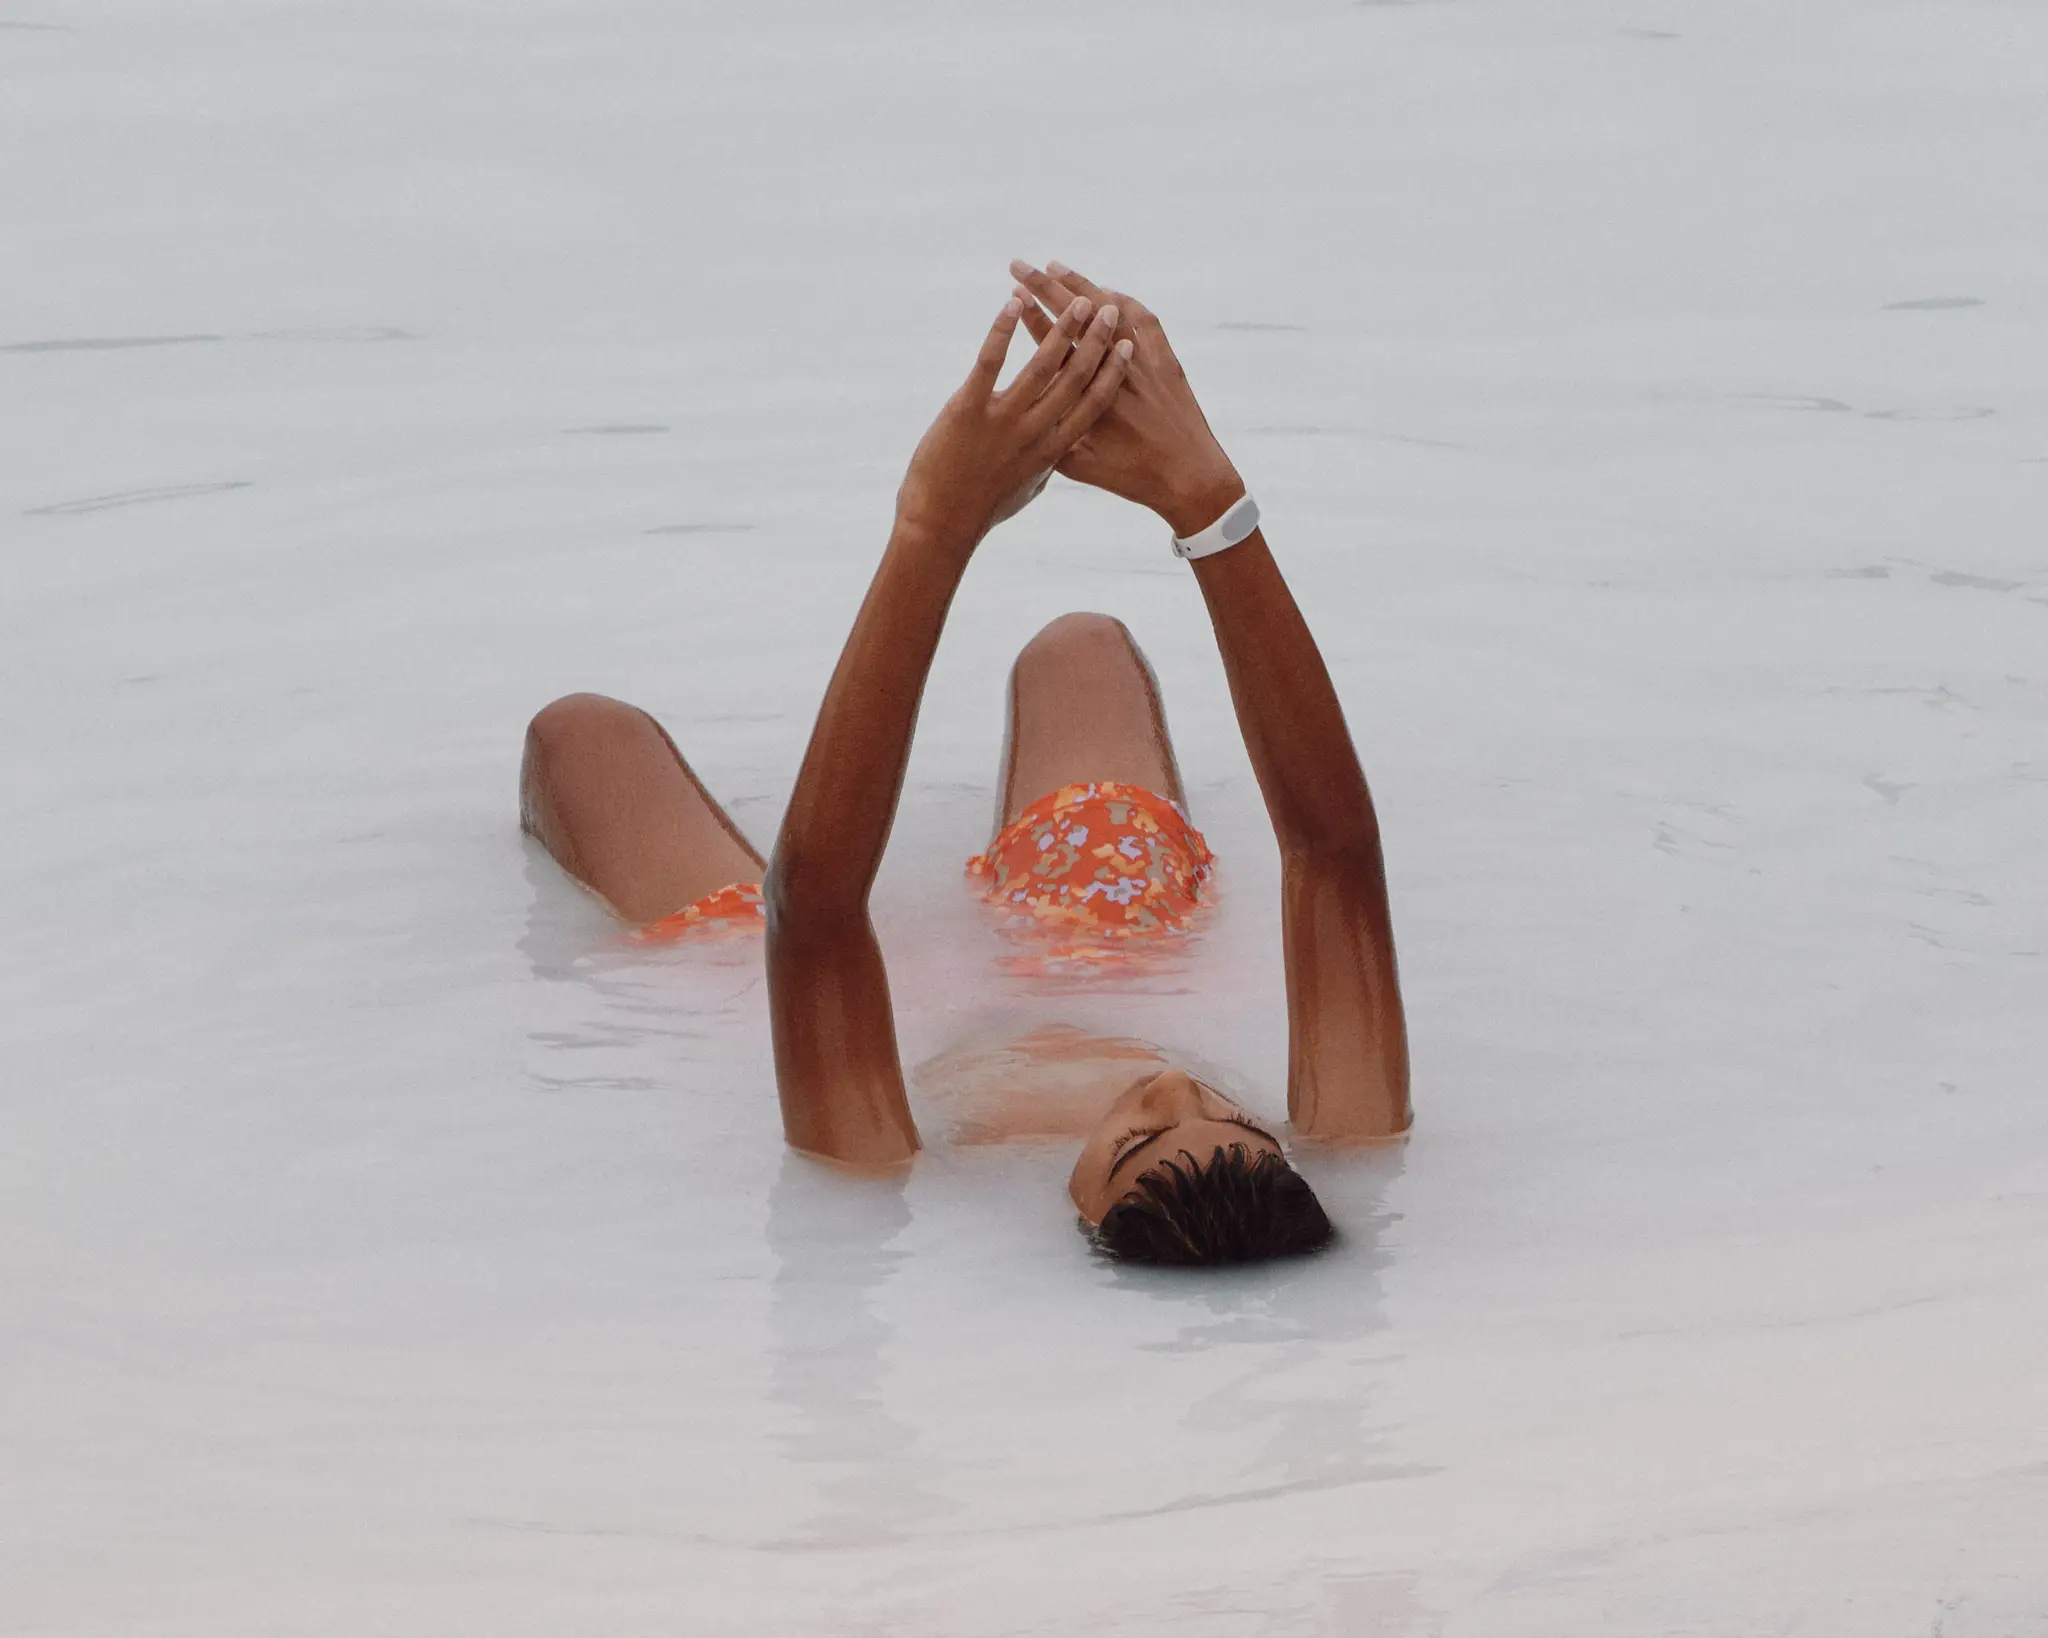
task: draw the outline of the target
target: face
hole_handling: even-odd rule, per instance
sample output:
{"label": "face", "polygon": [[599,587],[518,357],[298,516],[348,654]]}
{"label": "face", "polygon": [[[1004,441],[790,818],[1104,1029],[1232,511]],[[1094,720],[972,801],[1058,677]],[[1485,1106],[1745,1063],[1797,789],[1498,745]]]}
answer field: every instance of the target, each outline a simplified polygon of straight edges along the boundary
{"label": "face", "polygon": [[1085,1222],[1096,1227],[1106,1212],[1129,1193],[1139,1176],[1162,1160],[1175,1159],[1184,1149],[1205,1164],[1216,1149],[1241,1143],[1251,1154],[1282,1152],[1276,1139],[1251,1121],[1238,1105],[1183,1071],[1169,1070],[1140,1079],[1118,1098],[1086,1141],[1070,1179],[1070,1195]]}

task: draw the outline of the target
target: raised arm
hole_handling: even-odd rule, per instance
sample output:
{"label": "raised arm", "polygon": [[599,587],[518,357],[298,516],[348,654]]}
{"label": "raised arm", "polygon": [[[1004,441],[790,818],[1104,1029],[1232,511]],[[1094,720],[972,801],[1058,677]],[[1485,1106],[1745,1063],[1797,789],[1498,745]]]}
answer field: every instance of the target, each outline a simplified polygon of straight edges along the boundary
{"label": "raised arm", "polygon": [[[1196,561],[1195,573],[1209,610],[1243,736],[1280,844],[1290,1035],[1289,1117],[1308,1135],[1340,1141],[1370,1140],[1405,1131],[1411,1122],[1407,1046],[1377,818],[1328,670],[1261,532],[1233,548]],[[1220,507],[1197,522],[1173,521],[1176,534],[1189,534],[1222,516]]]}
{"label": "raised arm", "polygon": [[1013,299],[997,317],[971,373],[920,442],[901,487],[890,540],[827,689],[763,884],[768,916],[767,967],[775,1061],[787,1140],[796,1148],[849,1164],[886,1167],[907,1161],[920,1146],[904,1093],[884,964],[868,915],[868,897],[891,829],[923,689],[953,595],[977,545],[991,527],[1029,502],[1050,470],[1116,397],[1132,349],[1113,345],[1117,314],[1084,297],[1062,305],[1062,315],[1008,389],[996,383],[1023,305]]}
{"label": "raised arm", "polygon": [[[1280,846],[1283,869],[1283,928],[1290,1020],[1289,1110],[1292,1123],[1304,1135],[1335,1141],[1368,1141],[1405,1131],[1411,1121],[1407,1049],[1376,813],[1325,664],[1261,531],[1235,547],[1197,560],[1193,567],[1211,617],[1241,730]],[[1056,313],[1077,296],[1117,305],[1135,353],[1124,392],[1108,414],[1059,466],[1064,475],[1112,490],[1154,510],[1178,536],[1190,536],[1214,522],[1247,491],[1205,419],[1156,317],[1135,300],[1100,288],[1057,264],[1043,273],[1020,263],[1011,270],[1037,300]],[[1050,334],[1052,319],[1034,307],[1025,316],[1035,336]]]}

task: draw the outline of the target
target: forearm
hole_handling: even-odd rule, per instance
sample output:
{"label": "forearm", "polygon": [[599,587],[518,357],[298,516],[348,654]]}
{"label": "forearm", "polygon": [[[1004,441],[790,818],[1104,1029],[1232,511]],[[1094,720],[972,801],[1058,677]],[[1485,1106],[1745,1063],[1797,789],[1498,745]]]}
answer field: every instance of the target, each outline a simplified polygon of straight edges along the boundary
{"label": "forearm", "polygon": [[893,1166],[911,1158],[920,1145],[905,1093],[885,967],[864,908],[848,918],[798,916],[772,922],[766,948],[773,1046],[786,1140],[801,1151],[857,1166]]}
{"label": "forearm", "polygon": [[767,970],[775,1061],[786,1138],[798,1150],[863,1166],[898,1164],[917,1152],[918,1140],[905,1095],[884,961],[868,915],[867,900],[893,821],[923,689],[950,604],[974,542],[942,542],[898,522],[827,689],[764,882],[768,914]]}
{"label": "forearm", "polygon": [[1378,832],[1371,799],[1335,690],[1315,641],[1260,531],[1236,547],[1196,560],[1194,568],[1214,629],[1242,734],[1282,850],[1334,857],[1354,853],[1378,860]]}
{"label": "forearm", "polygon": [[1289,1112],[1294,1127],[1305,1136],[1336,1142],[1373,1141],[1407,1130],[1410,1121],[1406,1035],[1376,815],[1332,682],[1312,636],[1262,537],[1256,532],[1240,545],[1196,561],[1195,568],[1218,640],[1241,729],[1283,853],[1283,930],[1290,1017]]}
{"label": "forearm", "polygon": [[1288,1115],[1297,1133],[1330,1142],[1370,1142],[1406,1131],[1410,1124],[1408,1048],[1384,878],[1375,855],[1368,868],[1329,868],[1313,858],[1283,861],[1282,912],[1289,1019]]}
{"label": "forearm", "polygon": [[940,541],[898,523],[826,691],[771,860],[767,888],[772,911],[801,909],[819,915],[844,914],[864,907],[891,829],[923,690],[952,599],[972,553],[973,541]]}

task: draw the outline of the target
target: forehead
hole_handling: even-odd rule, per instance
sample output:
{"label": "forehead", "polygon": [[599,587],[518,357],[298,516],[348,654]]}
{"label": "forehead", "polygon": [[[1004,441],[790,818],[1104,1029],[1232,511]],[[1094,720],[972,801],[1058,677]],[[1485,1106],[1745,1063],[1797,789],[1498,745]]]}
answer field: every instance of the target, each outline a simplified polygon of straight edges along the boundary
{"label": "forehead", "polygon": [[1136,1156],[1136,1163],[1123,1167],[1123,1174],[1133,1179],[1167,1160],[1184,1161],[1189,1156],[1197,1166],[1207,1166],[1216,1150],[1240,1145],[1254,1151],[1270,1150],[1283,1154],[1277,1139],[1262,1131],[1255,1131],[1238,1122],[1202,1117],[1180,1119],[1160,1129],[1146,1145],[1133,1145],[1124,1158],[1129,1160]]}

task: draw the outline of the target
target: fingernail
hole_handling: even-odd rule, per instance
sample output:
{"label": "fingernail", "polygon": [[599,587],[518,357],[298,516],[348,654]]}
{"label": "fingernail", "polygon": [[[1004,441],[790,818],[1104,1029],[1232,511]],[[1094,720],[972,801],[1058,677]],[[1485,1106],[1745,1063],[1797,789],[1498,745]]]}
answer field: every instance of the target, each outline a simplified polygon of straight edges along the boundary
{"label": "fingernail", "polygon": [[1085,297],[1076,297],[1069,310],[1077,327],[1086,323],[1090,317],[1093,307],[1092,301]]}
{"label": "fingernail", "polygon": [[1013,259],[1008,266],[1013,277],[1021,280],[1029,277],[1035,271],[1030,265],[1020,259]]}
{"label": "fingernail", "polygon": [[1125,339],[1117,342],[1114,349],[1117,355],[1126,360],[1130,359],[1134,350],[1132,340]]}
{"label": "fingernail", "polygon": [[1046,271],[1055,277],[1064,277],[1072,271],[1062,263],[1057,261],[1050,261],[1047,265]]}
{"label": "fingernail", "polygon": [[1098,322],[1102,323],[1107,327],[1113,329],[1119,317],[1119,310],[1113,303],[1102,308],[1098,316]]}
{"label": "fingernail", "polygon": [[1015,295],[1007,301],[1003,310],[1003,316],[1010,318],[1015,318],[1021,316],[1022,309],[1022,303]]}
{"label": "fingernail", "polygon": [[1019,301],[1027,301],[1031,299],[1028,292],[1020,286],[1013,289],[1013,294]]}

